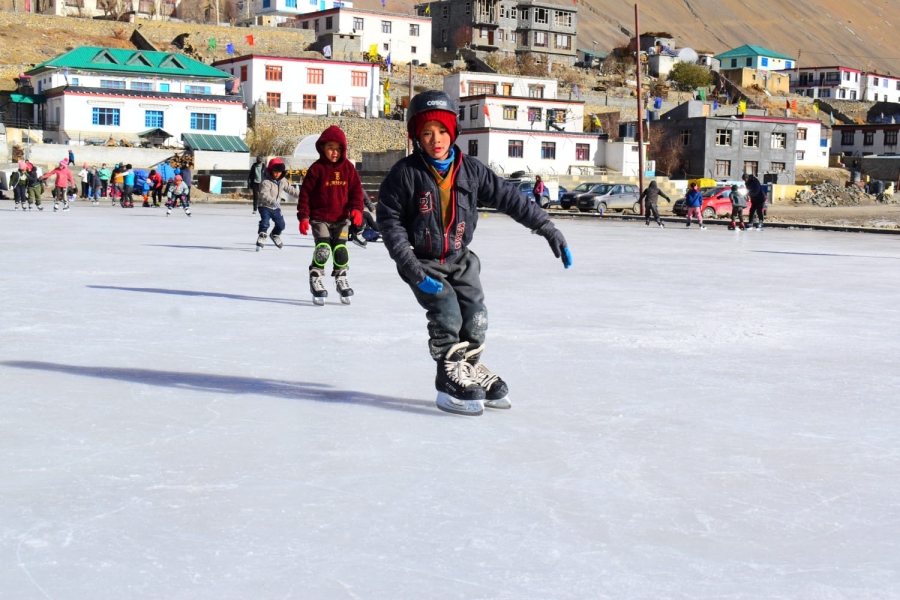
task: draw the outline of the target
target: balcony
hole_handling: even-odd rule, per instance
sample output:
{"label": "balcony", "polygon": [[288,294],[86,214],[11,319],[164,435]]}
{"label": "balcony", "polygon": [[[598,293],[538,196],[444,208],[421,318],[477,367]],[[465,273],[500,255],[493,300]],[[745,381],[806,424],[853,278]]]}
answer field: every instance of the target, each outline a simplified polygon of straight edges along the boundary
{"label": "balcony", "polygon": [[472,18],[474,24],[499,25],[499,13],[497,0],[476,0],[473,7]]}

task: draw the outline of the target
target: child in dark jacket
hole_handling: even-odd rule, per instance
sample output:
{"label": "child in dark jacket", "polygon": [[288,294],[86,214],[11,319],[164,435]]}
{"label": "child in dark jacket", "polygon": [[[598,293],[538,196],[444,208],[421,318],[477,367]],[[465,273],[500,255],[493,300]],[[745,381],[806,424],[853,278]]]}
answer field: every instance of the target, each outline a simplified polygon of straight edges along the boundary
{"label": "child in dark jacket", "polygon": [[747,204],[747,192],[746,188],[740,188],[736,185],[732,185],[729,197],[732,207],[731,221],[728,228],[730,230],[734,230],[738,228],[742,231],[746,230],[743,220],[743,213]]}
{"label": "child in dark jacket", "polygon": [[529,202],[517,187],[498,177],[476,159],[464,155],[453,143],[459,134],[454,101],[441,91],[427,91],[414,96],[409,110],[408,133],[418,150],[395,165],[381,187],[376,211],[379,229],[402,278],[410,287],[418,302],[427,312],[430,352],[437,364],[436,387],[438,409],[458,414],[481,415],[484,407],[510,408],[507,384],[481,363],[488,321],[480,279],[480,259],[467,248],[472,240],[478,216],[478,203],[495,208],[547,239],[555,255],[568,268],[573,261],[564,238],[537,203]]}
{"label": "child in dark jacket", "polygon": [[347,141],[344,133],[338,126],[329,126],[315,144],[321,157],[308,170],[300,190],[297,207],[300,234],[307,235],[312,231],[316,245],[312,262],[309,268],[311,293],[315,304],[322,305],[327,294],[323,281],[326,266],[330,257],[333,265],[332,274],[342,302],[348,305],[353,292],[348,281],[349,252],[347,246],[349,226],[351,222],[357,226],[362,224],[364,207],[361,180],[352,162],[347,159]]}

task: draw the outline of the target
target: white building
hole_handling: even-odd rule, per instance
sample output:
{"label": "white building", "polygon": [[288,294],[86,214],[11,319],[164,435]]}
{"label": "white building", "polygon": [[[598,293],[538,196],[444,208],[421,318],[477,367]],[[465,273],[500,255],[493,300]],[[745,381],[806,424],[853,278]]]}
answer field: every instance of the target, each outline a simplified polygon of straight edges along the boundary
{"label": "white building", "polygon": [[258,17],[265,17],[260,24],[276,24],[283,23],[300,15],[342,7],[352,8],[353,4],[352,0],[243,0],[251,3],[250,8],[252,14]]}
{"label": "white building", "polygon": [[520,170],[540,174],[564,174],[574,171],[589,170],[598,165],[598,135],[583,132],[584,102],[557,99],[557,81],[553,79],[518,77],[478,73],[457,73],[444,78],[444,91],[457,102],[461,132],[458,143],[463,151],[478,158],[497,172],[510,173]]}
{"label": "white building", "polygon": [[900,135],[900,124],[878,123],[880,124],[860,124],[834,125],[832,135],[832,149],[834,153],[848,157],[860,157],[874,155],[895,155],[900,154],[900,145],[898,145],[898,135]]}
{"label": "white building", "polygon": [[226,83],[230,78],[229,74],[182,55],[169,53],[92,47],[80,47],[41,64],[28,71],[35,92],[45,98],[45,105],[35,105],[35,119],[43,122],[44,140],[59,143],[82,143],[104,142],[108,139],[138,141],[138,133],[159,128],[169,134],[171,141],[178,141],[185,132],[244,137],[246,130],[246,110],[240,96],[226,95]]}
{"label": "white building", "polygon": [[320,115],[338,113],[348,109],[365,116],[377,117],[383,104],[382,89],[380,83],[380,68],[376,63],[346,62],[332,60],[279,57],[260,55],[246,55],[214,62],[214,66],[232,75],[241,82],[245,100],[249,103],[262,102],[278,113]]}
{"label": "white building", "polygon": [[[125,0],[119,3],[109,2],[114,7],[114,11],[104,11],[103,7],[107,0],[51,0],[44,4],[41,14],[55,15],[60,16],[99,17],[114,13],[121,15],[129,15],[133,14],[143,17],[178,17],[182,0]],[[19,9],[28,12],[36,12],[37,3],[33,1],[27,3],[23,1],[19,5]]]}
{"label": "white building", "polygon": [[831,99],[861,100],[879,102],[900,102],[900,78],[882,75],[877,73],[864,73],[860,70],[838,66],[812,67],[799,68],[791,70],[790,92],[814,98]]}
{"label": "white building", "polygon": [[421,64],[431,63],[431,17],[427,17],[342,7],[312,13],[297,17],[295,27],[314,31],[317,37],[331,33],[351,33],[359,35],[360,43],[360,52],[369,52],[372,46],[376,46],[380,55],[391,56],[392,63],[405,63],[416,61]]}
{"label": "white building", "polygon": [[808,167],[827,168],[829,164],[829,156],[833,141],[826,131],[823,135],[823,127],[820,121],[809,121],[803,120],[797,122],[796,167]]}

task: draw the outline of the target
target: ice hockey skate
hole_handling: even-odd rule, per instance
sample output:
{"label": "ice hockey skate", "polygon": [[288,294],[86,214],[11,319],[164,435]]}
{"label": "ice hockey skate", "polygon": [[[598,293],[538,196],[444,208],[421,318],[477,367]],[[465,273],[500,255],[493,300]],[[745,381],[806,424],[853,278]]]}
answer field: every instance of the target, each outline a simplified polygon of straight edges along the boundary
{"label": "ice hockey skate", "polygon": [[444,358],[438,361],[435,385],[437,392],[436,404],[439,409],[451,413],[472,416],[477,416],[483,414],[485,391],[475,380],[474,369],[470,363],[466,361],[465,354],[469,343],[460,342],[449,349]]}
{"label": "ice hockey skate", "polygon": [[283,247],[283,243],[280,237],[280,235],[276,234],[272,234],[271,236],[271,240],[276,247],[280,249]]}
{"label": "ice hockey skate", "polygon": [[501,378],[492,372],[479,360],[484,349],[484,344],[475,348],[471,348],[465,352],[465,359],[473,368],[473,378],[485,391],[485,395],[484,406],[489,408],[502,409],[511,409],[511,403],[508,396],[508,386]]}
{"label": "ice hockey skate", "polygon": [[312,270],[310,272],[310,290],[313,297],[313,303],[318,306],[323,306],[328,293],[323,282],[323,275],[322,271]]}
{"label": "ice hockey skate", "polygon": [[351,232],[349,235],[349,240],[361,248],[366,249],[367,247],[367,242],[362,236],[361,232]]}
{"label": "ice hockey skate", "polygon": [[351,302],[351,298],[354,294],[353,290],[350,286],[347,276],[347,272],[346,269],[335,274],[335,287],[340,296],[341,303],[349,305]]}
{"label": "ice hockey skate", "polygon": [[266,232],[261,232],[258,234],[258,238],[256,242],[256,251],[258,252],[264,247],[267,237]]}

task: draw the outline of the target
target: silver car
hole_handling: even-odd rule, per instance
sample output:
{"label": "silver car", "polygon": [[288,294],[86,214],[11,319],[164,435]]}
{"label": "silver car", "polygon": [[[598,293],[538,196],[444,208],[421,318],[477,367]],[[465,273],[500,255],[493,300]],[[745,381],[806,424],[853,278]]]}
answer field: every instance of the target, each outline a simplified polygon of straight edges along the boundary
{"label": "silver car", "polygon": [[631,211],[635,214],[640,214],[639,191],[638,186],[632,184],[610,183],[605,183],[593,187],[589,192],[579,195],[577,201],[577,207],[580,212],[596,212],[603,213],[610,210]]}

